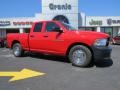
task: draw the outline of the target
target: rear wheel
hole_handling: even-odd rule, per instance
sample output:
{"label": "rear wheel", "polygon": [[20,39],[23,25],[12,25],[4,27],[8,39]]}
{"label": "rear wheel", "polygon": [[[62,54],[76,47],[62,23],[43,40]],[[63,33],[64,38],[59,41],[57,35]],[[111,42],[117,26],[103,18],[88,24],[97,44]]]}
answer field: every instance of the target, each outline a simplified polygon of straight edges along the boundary
{"label": "rear wheel", "polygon": [[81,45],[77,45],[71,48],[68,56],[72,64],[79,67],[85,67],[89,65],[91,63],[92,55],[91,51],[85,46]]}
{"label": "rear wheel", "polygon": [[24,51],[19,43],[16,43],[14,44],[12,50],[13,48],[13,53],[15,57],[19,57],[23,56],[24,52]]}

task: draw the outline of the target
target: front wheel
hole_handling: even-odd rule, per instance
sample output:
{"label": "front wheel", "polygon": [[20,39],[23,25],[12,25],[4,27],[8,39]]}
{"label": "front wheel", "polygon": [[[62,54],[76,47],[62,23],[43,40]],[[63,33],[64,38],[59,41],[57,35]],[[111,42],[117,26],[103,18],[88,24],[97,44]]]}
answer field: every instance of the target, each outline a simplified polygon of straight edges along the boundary
{"label": "front wheel", "polygon": [[23,56],[24,52],[20,44],[18,43],[16,43],[14,44],[12,50],[13,48],[13,53],[15,57],[19,57]]}
{"label": "front wheel", "polygon": [[70,49],[70,51],[68,57],[72,64],[79,67],[85,67],[89,65],[91,63],[92,55],[91,51],[85,46],[81,45],[77,45],[73,47]]}

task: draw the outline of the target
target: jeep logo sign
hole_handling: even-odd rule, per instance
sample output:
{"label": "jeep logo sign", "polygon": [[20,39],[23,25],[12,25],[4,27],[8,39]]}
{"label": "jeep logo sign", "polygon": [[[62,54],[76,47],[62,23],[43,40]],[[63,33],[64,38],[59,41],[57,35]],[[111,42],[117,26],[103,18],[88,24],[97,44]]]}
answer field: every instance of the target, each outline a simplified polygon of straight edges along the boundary
{"label": "jeep logo sign", "polygon": [[49,6],[50,10],[71,10],[72,8],[72,6],[71,5],[66,3],[67,4],[61,5],[56,5],[52,3],[50,3]]}
{"label": "jeep logo sign", "polygon": [[88,23],[91,25],[98,25],[100,26],[104,23],[100,20],[93,20],[93,19]]}

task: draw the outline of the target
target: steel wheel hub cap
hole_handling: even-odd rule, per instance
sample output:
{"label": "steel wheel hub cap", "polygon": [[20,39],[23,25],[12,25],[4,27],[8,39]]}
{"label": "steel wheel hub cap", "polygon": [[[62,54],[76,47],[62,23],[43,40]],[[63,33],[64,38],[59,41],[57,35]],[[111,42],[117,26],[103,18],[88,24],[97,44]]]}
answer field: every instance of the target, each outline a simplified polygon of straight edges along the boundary
{"label": "steel wheel hub cap", "polygon": [[14,53],[15,55],[19,55],[20,51],[19,47],[15,46],[14,49]]}
{"label": "steel wheel hub cap", "polygon": [[75,50],[73,53],[73,62],[78,65],[80,65],[84,63],[86,59],[86,53],[82,50]]}

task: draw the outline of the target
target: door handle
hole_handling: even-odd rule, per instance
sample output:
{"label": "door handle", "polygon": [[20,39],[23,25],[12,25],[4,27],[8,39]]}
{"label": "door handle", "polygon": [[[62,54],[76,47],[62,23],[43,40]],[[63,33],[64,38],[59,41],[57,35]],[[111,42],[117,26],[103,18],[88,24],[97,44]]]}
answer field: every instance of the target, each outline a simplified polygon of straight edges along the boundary
{"label": "door handle", "polygon": [[42,36],[47,38],[49,36],[47,35]]}
{"label": "door handle", "polygon": [[35,35],[31,35],[29,36],[33,38],[34,36]]}

